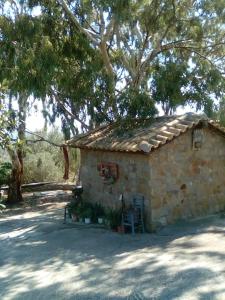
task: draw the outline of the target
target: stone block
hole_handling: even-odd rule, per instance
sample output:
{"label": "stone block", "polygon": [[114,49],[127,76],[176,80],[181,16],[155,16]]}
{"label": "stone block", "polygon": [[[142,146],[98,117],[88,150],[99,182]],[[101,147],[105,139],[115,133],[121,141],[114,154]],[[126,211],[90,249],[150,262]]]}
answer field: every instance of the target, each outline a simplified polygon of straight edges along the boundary
{"label": "stone block", "polygon": [[[109,205],[115,205],[118,195],[122,192],[132,199],[132,194],[140,192],[151,200],[151,205],[146,206],[147,213],[152,216],[152,222],[157,222],[168,213],[167,221],[173,222],[176,219],[182,217],[194,217],[204,214],[220,211],[224,209],[225,202],[225,139],[212,133],[209,129],[205,129],[205,140],[202,148],[198,151],[193,151],[191,144],[192,140],[191,130],[175,139],[170,143],[158,149],[149,155],[123,153],[81,150],[81,159],[82,163],[81,172],[81,179],[84,185],[85,193],[89,191],[93,201],[100,200]],[[118,163],[119,167],[119,179],[112,187],[111,191],[106,191],[98,174],[96,164],[100,161],[108,161]]]}

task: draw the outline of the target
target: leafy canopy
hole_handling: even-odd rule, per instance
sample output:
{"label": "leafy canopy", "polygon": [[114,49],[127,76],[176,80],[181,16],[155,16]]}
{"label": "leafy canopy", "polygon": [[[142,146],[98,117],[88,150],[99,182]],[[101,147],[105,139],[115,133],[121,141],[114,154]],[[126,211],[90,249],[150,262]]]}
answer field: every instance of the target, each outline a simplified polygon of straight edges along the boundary
{"label": "leafy canopy", "polygon": [[[91,101],[85,103],[89,114],[97,112],[111,118],[116,118],[127,115],[131,117],[151,115],[155,113],[155,103],[160,103],[167,114],[174,112],[178,105],[196,104],[198,109],[203,108],[209,112],[213,104],[214,99],[220,99],[224,94],[224,34],[225,6],[223,1],[219,0],[212,1],[206,0],[197,1],[185,0],[180,1],[136,0],[129,1],[95,0],[87,0],[83,1],[73,0],[68,1],[64,0],[52,1],[38,1],[32,0],[30,6],[40,5],[43,13],[47,12],[58,25],[64,23],[64,37],[70,32],[70,38],[81,36],[80,40],[75,41],[84,49],[91,49],[95,55],[96,61],[99,67],[99,55],[102,63],[102,72],[104,81],[105,94],[100,101],[96,102],[94,93]],[[97,84],[93,86],[95,91],[104,86],[98,85],[100,72],[97,76]],[[68,97],[68,106],[73,108],[73,98]],[[89,62],[96,69],[95,59]],[[104,109],[100,104],[104,102]]]}
{"label": "leafy canopy", "polygon": [[[163,1],[129,0],[116,1],[110,0],[22,0],[24,10],[22,14],[1,16],[1,42],[3,46],[0,51],[1,74],[0,78],[10,80],[9,89],[22,90],[41,98],[46,103],[44,113],[52,122],[56,116],[62,116],[64,130],[71,128],[75,134],[78,121],[84,130],[96,124],[124,117],[150,117],[156,113],[156,104],[160,104],[166,114],[173,113],[179,105],[193,104],[209,113],[212,111],[215,99],[220,100],[224,97],[224,34],[225,6],[223,1],[219,0],[212,1],[206,0],[195,1],[189,0],[174,1],[170,0]],[[40,14],[34,15],[34,9],[39,10]],[[49,104],[53,109],[53,113],[49,113]]]}

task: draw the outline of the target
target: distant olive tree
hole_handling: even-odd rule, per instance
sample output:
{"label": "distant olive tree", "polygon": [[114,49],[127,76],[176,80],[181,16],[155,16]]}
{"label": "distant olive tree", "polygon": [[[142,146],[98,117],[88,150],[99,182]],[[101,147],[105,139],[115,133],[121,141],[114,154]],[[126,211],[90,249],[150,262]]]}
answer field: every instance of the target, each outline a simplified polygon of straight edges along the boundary
{"label": "distant olive tree", "polygon": [[[53,145],[58,145],[63,144],[64,140],[63,133],[59,129],[55,128],[48,132],[44,131],[34,132],[34,135],[27,135],[27,154],[24,159],[24,171],[23,182],[26,183],[36,182],[53,181],[57,181],[59,182],[63,180],[64,166],[65,162],[63,157],[62,148]],[[69,149],[69,173],[70,175],[69,180],[73,181],[74,177],[77,172],[79,164],[79,155],[77,150],[73,149]],[[35,135],[36,133],[45,140],[38,141]]]}

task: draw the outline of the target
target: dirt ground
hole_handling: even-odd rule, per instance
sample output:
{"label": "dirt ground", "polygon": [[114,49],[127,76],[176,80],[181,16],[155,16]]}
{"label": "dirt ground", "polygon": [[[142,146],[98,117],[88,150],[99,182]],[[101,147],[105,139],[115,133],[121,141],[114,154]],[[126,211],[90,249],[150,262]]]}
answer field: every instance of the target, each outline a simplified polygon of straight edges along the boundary
{"label": "dirt ground", "polygon": [[63,202],[56,203],[45,203],[32,208],[20,209],[14,209],[1,215],[0,220],[0,300],[26,299],[108,299],[112,300],[139,299],[225,299],[225,218],[218,215],[199,220],[167,227],[156,234],[123,235],[111,232],[102,228],[71,224],[63,225]]}

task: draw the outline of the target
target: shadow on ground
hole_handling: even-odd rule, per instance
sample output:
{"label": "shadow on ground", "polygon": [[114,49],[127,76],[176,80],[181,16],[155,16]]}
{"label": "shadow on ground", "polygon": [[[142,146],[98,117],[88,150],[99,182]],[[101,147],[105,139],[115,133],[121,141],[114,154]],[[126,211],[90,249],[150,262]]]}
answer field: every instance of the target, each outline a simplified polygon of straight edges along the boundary
{"label": "shadow on ground", "polygon": [[224,264],[225,256],[224,250],[225,220],[216,216],[202,220],[168,227],[156,234],[132,235],[121,235],[99,228],[90,228],[63,224],[63,203],[57,205],[45,206],[40,210],[3,216],[0,220],[0,299],[7,299],[130,299],[225,299],[225,268]]}

